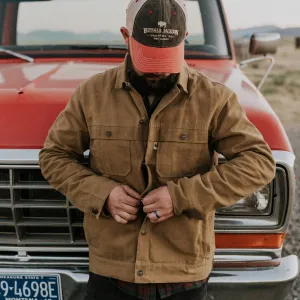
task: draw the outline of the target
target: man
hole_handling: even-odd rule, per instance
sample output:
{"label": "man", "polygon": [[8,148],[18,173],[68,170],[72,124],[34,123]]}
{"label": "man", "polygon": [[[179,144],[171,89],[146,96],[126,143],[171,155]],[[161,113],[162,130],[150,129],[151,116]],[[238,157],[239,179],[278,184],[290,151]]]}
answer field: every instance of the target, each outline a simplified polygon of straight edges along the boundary
{"label": "man", "polygon": [[[123,63],[117,68],[95,76],[84,83],[76,90],[65,109],[58,117],[51,129],[40,155],[40,165],[44,176],[56,189],[68,197],[75,206],[84,212],[84,228],[90,251],[90,278],[87,289],[86,300],[103,299],[206,299],[207,280],[212,269],[215,245],[214,236],[214,215],[217,208],[231,205],[270,182],[274,176],[275,169],[271,151],[256,128],[249,122],[234,93],[224,86],[210,80],[188,67],[184,61],[184,44],[187,33],[186,22],[186,8],[183,0],[131,0],[127,12],[127,28],[120,28],[130,52]],[[80,163],[86,149],[90,149],[90,164],[88,169]],[[228,160],[224,164],[216,165],[215,152],[221,153]]]}

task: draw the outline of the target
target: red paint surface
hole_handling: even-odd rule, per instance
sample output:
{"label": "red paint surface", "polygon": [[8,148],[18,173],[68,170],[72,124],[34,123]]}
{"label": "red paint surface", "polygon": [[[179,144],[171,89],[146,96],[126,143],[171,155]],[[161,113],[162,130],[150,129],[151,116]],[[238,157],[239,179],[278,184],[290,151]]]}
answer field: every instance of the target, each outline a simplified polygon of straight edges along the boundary
{"label": "red paint surface", "polygon": [[[0,60],[0,148],[13,149],[41,149],[49,129],[59,113],[65,106],[74,89],[83,81],[95,74],[117,66],[123,59],[91,59],[37,59],[34,64],[23,63],[18,60]],[[287,137],[278,119],[267,102],[240,70],[236,68],[234,61],[220,60],[190,60],[188,63],[211,79],[221,82],[230,87],[237,95],[249,118],[261,132],[272,150],[281,150],[292,151]]]}

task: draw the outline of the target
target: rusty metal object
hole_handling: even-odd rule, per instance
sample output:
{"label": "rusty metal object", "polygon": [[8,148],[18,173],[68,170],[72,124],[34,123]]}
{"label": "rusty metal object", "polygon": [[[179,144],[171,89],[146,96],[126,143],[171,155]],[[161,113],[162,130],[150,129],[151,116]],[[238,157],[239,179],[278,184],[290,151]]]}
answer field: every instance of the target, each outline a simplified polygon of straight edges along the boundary
{"label": "rusty metal object", "polygon": [[300,37],[296,37],[295,40],[295,47],[296,49],[300,49]]}

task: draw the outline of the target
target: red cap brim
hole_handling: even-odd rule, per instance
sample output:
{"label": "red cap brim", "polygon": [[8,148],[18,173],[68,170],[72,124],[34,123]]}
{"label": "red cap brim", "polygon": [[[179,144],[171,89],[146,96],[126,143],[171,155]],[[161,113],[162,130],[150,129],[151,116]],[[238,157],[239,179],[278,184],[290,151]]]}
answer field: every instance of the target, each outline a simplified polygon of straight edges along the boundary
{"label": "red cap brim", "polygon": [[130,37],[130,54],[134,65],[137,70],[144,73],[180,73],[182,69],[184,62],[184,51],[185,43],[184,41],[176,47],[168,48],[158,48],[146,46],[142,44],[137,42],[133,37]]}

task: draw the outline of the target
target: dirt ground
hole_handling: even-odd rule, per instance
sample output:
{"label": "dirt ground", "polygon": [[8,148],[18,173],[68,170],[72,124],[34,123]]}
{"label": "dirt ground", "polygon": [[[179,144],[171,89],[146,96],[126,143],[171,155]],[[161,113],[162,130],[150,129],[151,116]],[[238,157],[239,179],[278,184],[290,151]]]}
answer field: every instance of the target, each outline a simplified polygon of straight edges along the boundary
{"label": "dirt ground", "polygon": [[[296,50],[293,40],[284,40],[281,45],[278,52],[275,56],[276,60],[276,66],[263,87],[262,92],[273,108],[281,120],[285,128],[288,135],[296,156],[295,170],[297,179],[297,186],[296,195],[293,212],[283,251],[283,255],[296,254],[300,258],[300,180],[300,93],[300,49]],[[257,84],[260,80],[266,69],[267,65],[263,63],[249,67],[244,70],[247,75]],[[300,300],[300,278],[298,278],[295,283],[292,291],[287,300]]]}
{"label": "dirt ground", "polygon": [[[278,52],[275,56],[276,60],[276,64],[273,70],[262,89],[262,92],[265,96],[285,126],[286,125],[300,124],[300,49],[296,50],[294,40],[291,39],[287,40],[283,40]],[[268,63],[263,63],[261,64],[255,64],[244,69],[245,73],[249,76],[254,83],[259,83],[267,68]]]}
{"label": "dirt ground", "polygon": [[[283,255],[295,254],[300,258],[300,217],[299,219],[300,211],[300,188],[299,190],[300,184],[299,180],[300,178],[300,124],[296,125],[294,124],[292,125],[286,125],[286,130],[292,144],[296,157],[295,171],[297,179],[297,185],[298,187],[296,191],[296,195],[293,212],[292,214],[289,228],[285,242],[283,251]],[[300,300],[300,278],[299,276],[295,283],[292,291],[290,295],[287,300]]]}

